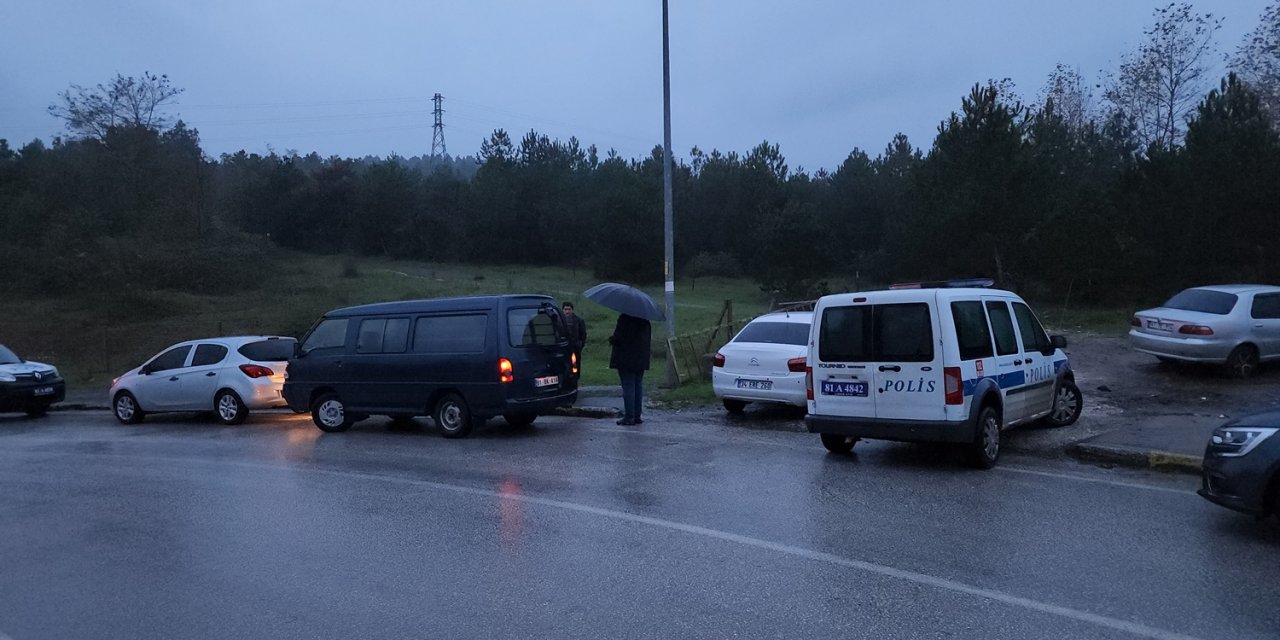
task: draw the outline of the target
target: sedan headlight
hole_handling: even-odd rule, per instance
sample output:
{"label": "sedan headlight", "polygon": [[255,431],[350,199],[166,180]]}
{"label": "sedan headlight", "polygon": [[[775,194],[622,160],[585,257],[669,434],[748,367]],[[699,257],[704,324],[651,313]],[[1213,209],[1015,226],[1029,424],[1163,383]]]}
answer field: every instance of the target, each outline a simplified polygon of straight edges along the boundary
{"label": "sedan headlight", "polygon": [[1210,451],[1221,457],[1239,457],[1247,454],[1268,438],[1280,430],[1276,428],[1235,426],[1230,427],[1220,427],[1213,432],[1210,444]]}

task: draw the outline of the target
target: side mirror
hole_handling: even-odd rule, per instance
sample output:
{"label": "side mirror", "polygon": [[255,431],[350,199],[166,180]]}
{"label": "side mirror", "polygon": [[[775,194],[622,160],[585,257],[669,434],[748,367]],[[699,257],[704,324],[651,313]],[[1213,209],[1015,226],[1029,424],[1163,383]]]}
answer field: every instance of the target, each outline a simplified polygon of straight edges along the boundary
{"label": "side mirror", "polygon": [[296,359],[303,356],[302,346],[300,342],[294,341],[292,348],[292,357]]}
{"label": "side mirror", "polygon": [[1052,346],[1059,349],[1065,349],[1067,346],[1067,341],[1065,336],[1059,335],[1053,335],[1050,339]]}
{"label": "side mirror", "polygon": [[150,375],[152,372],[152,367],[148,364],[140,368],[138,373],[141,375]]}

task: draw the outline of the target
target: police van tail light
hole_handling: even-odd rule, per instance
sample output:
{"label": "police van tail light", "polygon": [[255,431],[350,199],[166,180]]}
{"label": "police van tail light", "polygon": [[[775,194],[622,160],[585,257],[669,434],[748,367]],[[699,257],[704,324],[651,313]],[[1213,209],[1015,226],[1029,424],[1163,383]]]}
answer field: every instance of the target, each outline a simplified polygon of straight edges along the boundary
{"label": "police van tail light", "polygon": [[578,358],[576,353],[571,353],[571,370],[574,375],[579,374],[579,365]]}
{"label": "police van tail light", "polygon": [[963,390],[961,369],[958,367],[944,367],[944,379],[945,401],[945,405],[959,405],[963,404]]}
{"label": "police van tail light", "polygon": [[806,384],[807,400],[814,401],[813,376],[812,367],[805,366],[806,380]]}
{"label": "police van tail light", "polygon": [[787,361],[788,371],[791,372],[805,372],[807,369],[806,365],[807,359],[803,357],[792,358]]}
{"label": "police van tail light", "polygon": [[512,362],[508,359],[502,357],[498,362],[498,368],[501,383],[509,383],[514,381],[514,375]]}
{"label": "police van tail light", "polygon": [[716,353],[713,359],[713,363],[712,363],[714,367],[725,367],[725,356],[721,353]]}

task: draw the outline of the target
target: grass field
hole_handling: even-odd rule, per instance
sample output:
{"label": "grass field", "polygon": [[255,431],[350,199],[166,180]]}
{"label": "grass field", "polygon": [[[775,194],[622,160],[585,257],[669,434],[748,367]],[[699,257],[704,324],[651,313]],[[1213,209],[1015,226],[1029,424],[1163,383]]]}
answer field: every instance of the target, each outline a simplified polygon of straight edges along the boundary
{"label": "grass field", "polygon": [[[574,301],[578,312],[588,322],[589,334],[584,356],[582,384],[617,384],[616,373],[608,369],[609,337],[617,314],[583,298],[580,293],[599,281],[587,270],[517,266],[477,266],[319,256],[281,251],[273,269],[264,269],[259,288],[231,296],[203,296],[167,291],[112,291],[74,298],[23,299],[7,300],[0,322],[0,344],[6,344],[28,358],[57,364],[74,386],[106,388],[111,378],[135,366],[169,344],[189,339],[222,335],[255,334],[301,336],[322,313],[333,308],[381,301],[506,293],[534,293]],[[767,310],[769,298],[749,279],[700,278],[677,281],[677,327],[680,334],[696,333],[716,325],[726,300],[732,300],[736,325]],[[1050,331],[1124,332],[1130,310],[1065,309],[1033,302]],[[665,379],[665,324],[654,323],[654,365],[645,380],[654,397],[677,404],[696,404],[713,400],[709,384],[695,380],[674,391],[658,392],[658,387]],[[702,332],[689,342],[702,352],[708,335]],[[661,286],[644,288],[661,303]],[[728,338],[721,333],[712,350]]]}

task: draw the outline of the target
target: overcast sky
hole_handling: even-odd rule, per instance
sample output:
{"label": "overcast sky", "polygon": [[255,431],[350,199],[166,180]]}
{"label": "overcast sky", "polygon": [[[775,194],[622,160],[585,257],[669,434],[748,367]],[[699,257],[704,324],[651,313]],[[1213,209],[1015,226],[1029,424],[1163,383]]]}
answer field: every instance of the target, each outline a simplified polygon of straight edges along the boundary
{"label": "overcast sky", "polygon": [[[0,0],[0,136],[15,146],[59,133],[62,125],[43,110],[70,84],[95,85],[121,74],[164,73],[185,91],[174,111],[200,131],[206,152],[288,150],[343,156],[428,154],[432,146],[430,95],[444,94],[445,138],[451,155],[474,154],[490,131],[504,127],[515,139],[530,129],[638,158],[662,141],[661,1],[653,0],[506,0],[434,1],[166,0]],[[930,147],[939,122],[956,109],[974,82],[1010,77],[1025,98],[1035,99],[1056,62],[1067,63],[1094,81],[1140,43],[1155,8],[1168,2],[1144,0],[1077,0],[1048,3],[1006,0],[803,1],[671,0],[673,146],[681,158],[693,147],[743,152],[765,139],[779,144],[792,169],[835,168],[855,146],[877,156],[896,132],[905,132],[916,146]],[[1194,7],[1226,18],[1218,38],[1220,52],[1232,52],[1272,0],[1201,0]]]}

